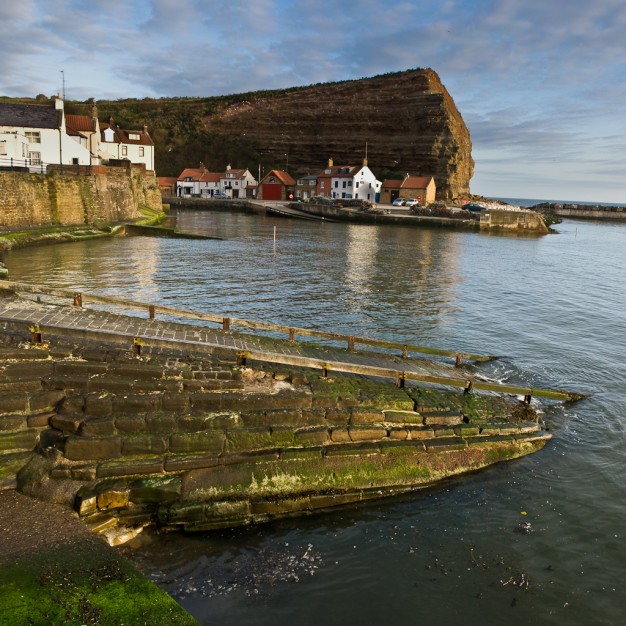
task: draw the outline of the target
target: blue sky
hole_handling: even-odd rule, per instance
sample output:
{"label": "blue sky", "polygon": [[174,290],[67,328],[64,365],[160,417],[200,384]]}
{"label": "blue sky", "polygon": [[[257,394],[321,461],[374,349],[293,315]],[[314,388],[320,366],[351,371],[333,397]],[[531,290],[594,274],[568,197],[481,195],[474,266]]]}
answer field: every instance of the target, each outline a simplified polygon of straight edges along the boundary
{"label": "blue sky", "polygon": [[472,192],[494,197],[521,197],[626,203],[626,3],[622,0],[453,0],[331,2],[323,0],[4,0],[0,5],[3,36],[0,42],[0,95],[21,96],[49,95],[61,91],[63,69],[68,99],[218,95],[363,77],[426,66],[436,70],[454,99],[471,133],[476,168],[471,184]]}

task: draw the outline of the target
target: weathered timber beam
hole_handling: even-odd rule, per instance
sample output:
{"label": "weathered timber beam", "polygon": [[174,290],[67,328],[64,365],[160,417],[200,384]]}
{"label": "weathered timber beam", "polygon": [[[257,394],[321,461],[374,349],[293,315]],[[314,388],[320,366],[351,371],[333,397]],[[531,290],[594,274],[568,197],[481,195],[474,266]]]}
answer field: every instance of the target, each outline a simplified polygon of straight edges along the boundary
{"label": "weathered timber beam", "polygon": [[522,395],[526,397],[536,396],[565,401],[578,401],[589,396],[580,393],[561,390],[533,388],[484,382],[480,380],[447,376],[438,376],[418,373],[391,368],[384,368],[343,362],[323,360],[299,356],[259,352],[255,351],[245,351],[246,360],[251,360],[318,369],[327,372],[337,372],[387,378],[409,380],[431,384],[446,386],[453,386],[466,388],[470,382],[473,389],[507,394]]}

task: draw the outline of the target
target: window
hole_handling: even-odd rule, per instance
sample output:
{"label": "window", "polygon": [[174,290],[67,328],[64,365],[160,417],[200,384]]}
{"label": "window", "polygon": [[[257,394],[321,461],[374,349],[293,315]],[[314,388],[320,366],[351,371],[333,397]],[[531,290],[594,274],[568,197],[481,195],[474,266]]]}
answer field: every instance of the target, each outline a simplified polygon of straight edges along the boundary
{"label": "window", "polygon": [[37,165],[41,164],[41,153],[39,152],[30,152],[29,155],[29,159],[30,157],[32,165]]}
{"label": "window", "polygon": [[323,180],[320,184],[320,189],[324,189],[324,182]]}
{"label": "window", "polygon": [[127,156],[128,150],[127,146],[122,146],[122,148],[121,152],[122,156]]}
{"label": "window", "polygon": [[140,135],[136,133],[129,133],[128,138],[129,136],[129,140],[133,140],[137,141],[140,140]]}
{"label": "window", "polygon": [[26,131],[25,134],[26,138],[27,138],[29,143],[40,143],[41,141],[40,132],[38,131]]}
{"label": "window", "polygon": [[352,185],[352,180],[349,180],[348,183],[348,187],[351,187]]}
{"label": "window", "polygon": [[339,184],[339,181],[335,181],[335,188],[338,188]]}
{"label": "window", "polygon": [[139,147],[139,157],[144,157],[144,147]]}
{"label": "window", "polygon": [[309,179],[309,186],[314,186],[316,185],[316,181],[315,179],[311,179],[310,181]]}
{"label": "window", "polygon": [[72,158],[72,164],[75,165],[79,165],[79,159],[77,157],[73,157],[75,158]]}
{"label": "window", "polygon": [[6,141],[0,141],[0,155],[7,155]]}
{"label": "window", "polygon": [[357,180],[356,185],[357,190],[359,187],[359,183]]}

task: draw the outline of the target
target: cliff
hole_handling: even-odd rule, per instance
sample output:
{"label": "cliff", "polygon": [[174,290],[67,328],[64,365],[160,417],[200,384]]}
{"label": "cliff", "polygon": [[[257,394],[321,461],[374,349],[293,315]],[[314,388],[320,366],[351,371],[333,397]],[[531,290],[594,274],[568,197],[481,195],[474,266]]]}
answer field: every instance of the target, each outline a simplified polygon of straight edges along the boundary
{"label": "cliff", "polygon": [[286,168],[293,174],[315,173],[323,168],[330,156],[336,164],[359,164],[364,156],[367,142],[369,165],[379,179],[409,172],[416,175],[433,175],[437,182],[437,199],[449,199],[468,192],[474,166],[469,132],[453,100],[435,72],[429,69],[417,69],[362,79],[280,90],[255,92],[211,98],[194,98],[127,100],[112,102],[98,101],[99,117],[113,116],[120,125],[131,127],[147,124],[155,141],[157,170],[160,176],[177,176],[184,167],[196,166],[200,160],[210,169],[222,171],[228,162],[238,167],[247,167],[257,176],[259,165],[266,171],[274,167]]}

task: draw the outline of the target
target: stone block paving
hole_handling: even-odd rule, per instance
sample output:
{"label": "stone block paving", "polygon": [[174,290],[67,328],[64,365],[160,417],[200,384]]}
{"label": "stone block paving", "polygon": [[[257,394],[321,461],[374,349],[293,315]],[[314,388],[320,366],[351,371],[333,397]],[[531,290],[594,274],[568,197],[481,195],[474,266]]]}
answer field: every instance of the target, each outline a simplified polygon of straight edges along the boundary
{"label": "stone block paving", "polygon": [[35,323],[40,326],[44,342],[46,327],[50,329],[85,331],[128,338],[131,346],[134,338],[172,342],[172,347],[180,349],[197,347],[201,348],[212,347],[237,351],[248,351],[317,359],[327,362],[332,372],[332,363],[346,363],[363,366],[387,368],[399,373],[410,372],[426,375],[443,376],[467,379],[474,378],[466,371],[460,371],[447,363],[413,357],[406,359],[390,354],[371,351],[349,351],[345,348],[310,343],[297,342],[239,332],[229,331],[198,324],[187,324],[157,319],[153,320],[106,311],[40,302],[21,297],[0,299],[0,321],[16,323],[24,322],[27,327]]}

